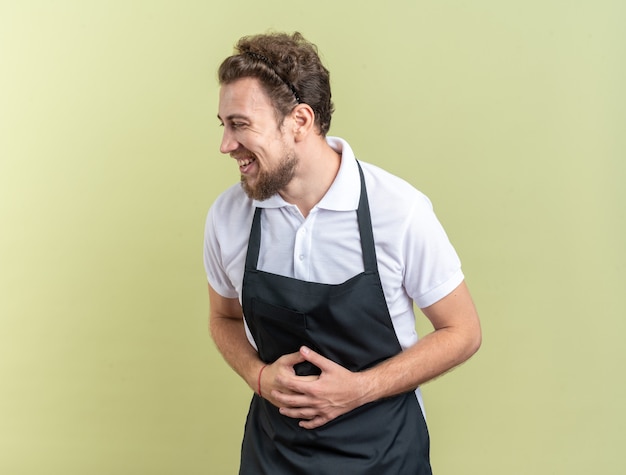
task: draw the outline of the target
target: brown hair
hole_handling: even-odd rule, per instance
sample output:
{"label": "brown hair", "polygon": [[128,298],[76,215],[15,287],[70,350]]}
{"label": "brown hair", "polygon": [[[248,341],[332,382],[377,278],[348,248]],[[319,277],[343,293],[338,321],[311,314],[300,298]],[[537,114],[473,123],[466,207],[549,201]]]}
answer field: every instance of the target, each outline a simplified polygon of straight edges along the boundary
{"label": "brown hair", "polygon": [[311,107],[315,114],[315,123],[321,136],[325,136],[329,129],[334,107],[331,100],[329,72],[322,64],[316,46],[307,41],[300,33],[296,32],[291,35],[284,33],[271,33],[242,37],[235,46],[235,54],[225,59],[219,67],[218,76],[220,84],[227,84],[245,77],[257,78],[272,101],[277,112],[279,125],[298,103],[305,103]]}

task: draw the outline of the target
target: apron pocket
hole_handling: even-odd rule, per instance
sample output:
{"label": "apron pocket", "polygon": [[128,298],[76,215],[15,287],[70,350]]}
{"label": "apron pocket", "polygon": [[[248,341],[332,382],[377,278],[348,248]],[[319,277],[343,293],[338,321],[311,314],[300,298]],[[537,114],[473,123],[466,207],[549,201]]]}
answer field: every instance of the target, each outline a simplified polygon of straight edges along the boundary
{"label": "apron pocket", "polygon": [[[272,363],[280,357],[286,354],[297,352],[301,346],[305,345],[319,353],[317,345],[311,340],[306,331],[306,314],[271,304],[258,299],[253,299],[252,304],[254,314],[258,321],[258,331],[260,339],[258,343],[259,353],[262,360],[268,363]],[[307,361],[294,366],[295,373],[300,376],[316,374],[321,374],[321,370]]]}

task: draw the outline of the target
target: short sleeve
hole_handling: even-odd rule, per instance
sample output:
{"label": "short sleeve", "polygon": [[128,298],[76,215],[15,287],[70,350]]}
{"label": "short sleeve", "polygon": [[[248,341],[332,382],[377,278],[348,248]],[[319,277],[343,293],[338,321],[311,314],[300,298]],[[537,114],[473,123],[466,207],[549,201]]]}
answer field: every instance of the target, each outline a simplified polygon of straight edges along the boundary
{"label": "short sleeve", "polygon": [[204,264],[208,282],[215,291],[222,296],[228,298],[236,298],[238,295],[235,287],[229,278],[225,267],[217,228],[215,224],[216,207],[214,206],[209,210],[206,221],[204,241]]}
{"label": "short sleeve", "polygon": [[406,232],[404,233],[403,252],[405,259],[405,271],[404,284],[406,292],[414,301],[418,307],[423,308],[430,306],[453,291],[464,279],[460,260],[445,231],[435,214],[430,200],[424,195],[418,192],[409,211]]}

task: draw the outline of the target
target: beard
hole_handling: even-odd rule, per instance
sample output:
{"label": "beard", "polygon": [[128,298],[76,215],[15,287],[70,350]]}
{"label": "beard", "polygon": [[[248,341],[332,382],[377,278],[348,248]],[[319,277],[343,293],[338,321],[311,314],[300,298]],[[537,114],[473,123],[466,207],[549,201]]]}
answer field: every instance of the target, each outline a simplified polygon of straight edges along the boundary
{"label": "beard", "polygon": [[277,193],[282,189],[287,186],[294,176],[298,161],[297,157],[292,153],[286,153],[284,158],[278,166],[271,170],[265,170],[260,167],[255,185],[251,185],[243,174],[241,177],[241,183],[244,190],[250,198],[259,201],[264,201]]}

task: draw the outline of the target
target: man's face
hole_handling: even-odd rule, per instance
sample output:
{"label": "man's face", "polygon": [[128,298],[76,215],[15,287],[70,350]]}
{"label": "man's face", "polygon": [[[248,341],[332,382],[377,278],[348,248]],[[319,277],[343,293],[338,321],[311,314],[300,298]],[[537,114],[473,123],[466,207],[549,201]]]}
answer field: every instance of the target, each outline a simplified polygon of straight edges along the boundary
{"label": "man's face", "polygon": [[243,78],[231,83],[222,85],[220,92],[218,117],[224,127],[224,133],[220,149],[222,153],[228,154],[237,161],[241,175],[241,179],[245,192],[253,199],[264,200],[284,189],[294,176],[297,159],[283,127],[279,127],[271,100],[263,90],[256,78]]}

